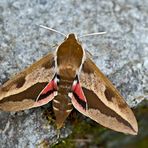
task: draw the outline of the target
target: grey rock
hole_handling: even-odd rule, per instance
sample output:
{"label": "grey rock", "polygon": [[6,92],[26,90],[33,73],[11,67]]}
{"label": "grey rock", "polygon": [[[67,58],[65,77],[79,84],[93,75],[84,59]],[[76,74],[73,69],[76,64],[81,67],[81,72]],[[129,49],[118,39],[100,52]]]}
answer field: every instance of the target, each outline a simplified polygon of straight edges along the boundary
{"label": "grey rock", "polygon": [[[129,105],[136,108],[142,100],[148,99],[148,8],[148,0],[143,0],[139,1],[125,0],[98,1],[82,0],[77,1],[75,0],[63,0],[59,1],[49,0],[51,1],[43,0],[22,1],[10,0],[0,0],[0,79],[0,83],[3,84],[11,76],[20,71],[42,57],[42,56],[55,49],[54,44],[60,44],[63,40],[63,36],[57,34],[40,28],[36,25],[44,25],[58,30],[66,34],[73,32],[79,36],[83,34],[102,31],[106,31],[107,35],[81,38],[81,40],[85,49],[92,53],[94,61],[97,65],[111,80],[119,90],[126,100]],[[51,144],[57,140],[56,136],[56,131],[50,124],[46,128],[42,126],[44,123],[43,119],[38,117],[42,114],[42,110],[38,109],[26,112],[22,112],[18,114],[14,114],[1,112],[0,117],[1,122],[0,125],[0,144],[2,148],[17,147],[35,147],[35,145],[41,142],[41,139],[51,139]],[[66,126],[64,132],[63,137],[67,137],[71,133],[69,130],[69,126]],[[38,118],[36,121],[36,114]]]}

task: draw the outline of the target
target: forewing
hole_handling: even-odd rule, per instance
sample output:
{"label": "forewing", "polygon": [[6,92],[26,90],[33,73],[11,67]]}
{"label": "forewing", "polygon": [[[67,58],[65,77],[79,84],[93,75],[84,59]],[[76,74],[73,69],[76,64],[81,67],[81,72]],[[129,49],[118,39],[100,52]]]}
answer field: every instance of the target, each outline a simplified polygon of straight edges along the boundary
{"label": "forewing", "polygon": [[[35,63],[33,64],[28,68],[18,74],[4,84],[0,87],[0,110],[9,111],[17,111],[26,109],[38,106],[41,106],[38,104],[33,104],[36,103],[37,98],[40,93],[47,85],[52,79],[54,76],[55,71],[54,68],[55,65],[54,60],[54,54],[52,53],[50,53]],[[52,93],[49,98],[48,96],[48,102],[54,97]],[[46,103],[41,102],[44,104]]]}
{"label": "forewing", "polygon": [[81,107],[77,106],[77,103],[75,99],[71,99],[74,105],[80,112],[94,120],[104,126],[114,130],[117,131],[130,134],[136,135],[138,131],[137,122],[133,113],[117,90],[111,83],[88,57],[84,63],[82,69],[82,71],[80,75],[80,83],[87,101],[88,108],[89,109],[85,110]]}

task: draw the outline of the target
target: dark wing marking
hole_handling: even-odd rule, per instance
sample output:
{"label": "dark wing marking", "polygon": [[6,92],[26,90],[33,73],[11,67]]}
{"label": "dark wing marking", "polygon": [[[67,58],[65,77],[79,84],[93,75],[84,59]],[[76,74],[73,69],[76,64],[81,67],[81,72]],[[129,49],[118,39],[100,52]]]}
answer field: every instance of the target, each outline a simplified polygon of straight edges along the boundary
{"label": "dark wing marking", "polygon": [[50,53],[35,63],[33,64],[28,68],[18,74],[13,78],[0,87],[0,110],[11,111],[15,111],[27,109],[32,107],[35,102],[37,97],[47,84],[51,81],[53,77],[55,72],[54,67],[55,66],[54,59],[54,54],[52,53]]}
{"label": "dark wing marking", "polygon": [[77,107],[77,102],[73,100],[72,100],[74,107],[80,111],[80,112],[94,120],[104,126],[119,132],[128,133],[133,135],[137,135],[138,129],[137,122],[133,113],[117,90],[111,83],[102,73],[96,66],[89,58],[87,58],[83,65],[82,71],[80,75],[80,82],[88,104],[88,110],[85,111],[83,108]]}

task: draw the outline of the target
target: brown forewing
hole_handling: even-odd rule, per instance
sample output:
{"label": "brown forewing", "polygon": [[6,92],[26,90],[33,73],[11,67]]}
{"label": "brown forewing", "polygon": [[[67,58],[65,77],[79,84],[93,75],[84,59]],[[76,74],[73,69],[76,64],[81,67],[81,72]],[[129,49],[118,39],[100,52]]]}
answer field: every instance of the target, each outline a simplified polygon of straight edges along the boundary
{"label": "brown forewing", "polygon": [[99,123],[104,126],[120,132],[127,133],[135,135],[138,131],[137,122],[133,113],[117,90],[112,84],[97,67],[89,58],[87,58],[83,65],[82,71],[80,75],[80,85],[81,83],[86,98],[88,103],[88,109],[84,114]]}
{"label": "brown forewing", "polygon": [[54,65],[55,67],[54,58],[54,54],[52,53],[50,53],[35,63],[33,64],[28,68],[21,72],[11,79],[4,84],[0,87],[0,110],[11,111],[15,111],[22,110],[30,108],[34,103],[37,97],[42,90],[53,77],[54,73]]}

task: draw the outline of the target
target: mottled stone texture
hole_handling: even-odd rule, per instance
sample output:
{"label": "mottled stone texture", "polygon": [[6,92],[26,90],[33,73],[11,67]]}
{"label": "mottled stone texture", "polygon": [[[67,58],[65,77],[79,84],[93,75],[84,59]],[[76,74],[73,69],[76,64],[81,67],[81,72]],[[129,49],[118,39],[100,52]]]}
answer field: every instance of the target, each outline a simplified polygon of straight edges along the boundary
{"label": "mottled stone texture", "polygon": [[[77,34],[78,36],[89,33],[103,31],[107,31],[106,35],[95,36],[91,37],[79,38],[83,43],[84,48],[91,53],[95,62],[100,68],[111,80],[123,95],[130,106],[136,108],[135,113],[138,119],[140,131],[138,136],[134,137],[128,136],[124,136],[119,139],[119,134],[113,132],[109,133],[105,131],[104,135],[98,133],[98,137],[112,136],[113,134],[115,140],[108,138],[103,139],[103,143],[100,138],[100,144],[93,143],[93,147],[103,146],[112,147],[118,147],[121,143],[129,145],[141,140],[143,145],[143,139],[148,136],[147,117],[147,101],[140,104],[141,100],[148,99],[148,0],[113,0],[109,1],[101,0],[62,0],[58,1],[50,0],[28,0],[24,1],[14,0],[0,0],[0,84],[4,83],[8,78],[21,70],[40,58],[47,53],[56,49],[55,45],[60,44],[63,40],[63,36],[40,28],[36,25],[40,25],[40,24],[54,28],[66,34],[73,32]],[[0,112],[0,148],[11,148],[34,147],[42,141],[46,141],[46,145],[57,141],[56,132],[52,125],[48,124],[47,120],[42,117],[43,110],[39,108],[15,114]],[[67,137],[71,132],[70,128],[66,123],[66,127],[62,132],[62,137]],[[80,140],[84,144],[88,142],[87,140]],[[85,146],[81,144],[77,144],[77,147]],[[88,125],[90,120],[85,119]]]}

